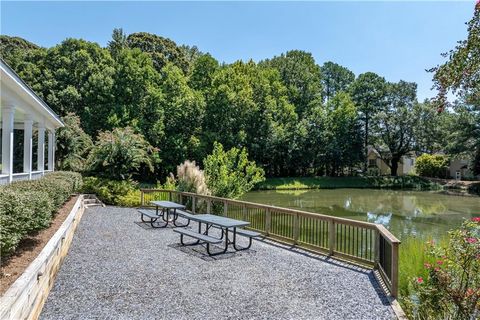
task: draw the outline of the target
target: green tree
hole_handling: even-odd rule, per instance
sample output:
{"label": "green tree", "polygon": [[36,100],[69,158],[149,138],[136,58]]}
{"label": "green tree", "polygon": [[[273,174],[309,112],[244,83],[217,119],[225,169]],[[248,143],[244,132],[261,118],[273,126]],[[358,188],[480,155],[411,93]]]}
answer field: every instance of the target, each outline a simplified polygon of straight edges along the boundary
{"label": "green tree", "polygon": [[56,150],[56,167],[62,170],[81,172],[85,170],[87,156],[93,145],[92,140],[89,135],[85,133],[81,127],[79,117],[72,113],[68,113],[66,116],[62,117],[65,127],[58,129],[56,135],[57,139]]}
{"label": "green tree", "polygon": [[449,92],[453,92],[459,100],[454,106],[455,111],[460,114],[459,121],[456,129],[455,142],[455,150],[470,153],[474,161],[472,167],[474,170],[474,174],[480,174],[480,65],[480,3],[476,3],[473,17],[468,23],[468,35],[466,40],[459,41],[456,48],[442,55],[448,57],[448,61],[441,65],[430,70],[434,73],[433,81],[438,93],[436,100],[438,111],[446,110],[449,106],[447,96]]}
{"label": "green tree", "polygon": [[59,45],[49,49],[37,66],[42,70],[40,78],[34,81],[41,83],[41,93],[46,102],[51,106],[53,110],[62,115],[73,112],[80,116],[82,125],[88,134],[93,135],[104,126],[110,113],[113,98],[112,89],[114,82],[113,78],[115,71],[114,61],[107,50],[102,48],[97,44],[82,40],[68,39]]}
{"label": "green tree", "polygon": [[[385,103],[387,86],[385,79],[372,72],[368,72],[359,75],[357,79],[350,85],[350,92],[352,99],[356,106],[360,114],[360,118],[363,123],[364,131],[364,143],[365,161],[366,161],[369,143],[370,130],[370,122],[372,117],[376,115],[376,113],[384,107]],[[365,162],[364,166],[365,170],[368,164]]]}
{"label": "green tree", "polygon": [[225,151],[223,147],[220,143],[215,142],[212,154],[208,155],[203,161],[207,185],[213,195],[221,197],[236,199],[253,188],[258,183],[264,180],[264,170],[256,166],[255,162],[248,159],[248,154],[245,148],[241,149],[235,148]]}
{"label": "green tree", "polygon": [[418,110],[417,116],[418,120],[417,124],[414,129],[415,146],[415,150],[424,153],[429,153],[429,154],[448,151],[451,147],[450,141],[454,125],[458,115],[447,110],[440,113],[437,112],[429,100],[426,100],[417,106]]}
{"label": "green tree", "polygon": [[330,175],[334,176],[345,173],[342,171],[346,167],[351,168],[362,160],[362,145],[361,128],[359,123],[357,110],[350,97],[346,92],[340,92],[327,102],[326,129],[325,136],[326,144],[325,156],[330,168]]}
{"label": "green tree", "polygon": [[149,172],[153,172],[157,156],[156,150],[144,139],[143,135],[134,132],[132,128],[127,127],[125,128],[116,128],[111,131],[103,131],[99,133],[88,159],[88,171],[102,177],[118,180],[128,179],[135,175],[141,174],[142,170]]}
{"label": "green tree", "polygon": [[159,71],[169,63],[173,64],[180,68],[185,73],[187,73],[189,65],[184,50],[177,46],[175,42],[169,39],[157,35],[143,32],[128,34],[127,41],[128,47],[133,48],[137,48],[144,52],[148,53],[152,58],[155,68]]}
{"label": "green tree", "polygon": [[375,148],[382,158],[390,167],[392,176],[397,176],[398,165],[402,157],[410,152],[414,149],[414,130],[417,125],[418,119],[418,104],[416,98],[416,84],[403,81],[397,83],[389,83],[387,86],[387,96],[385,106],[372,118],[373,130],[373,137],[372,141]]}
{"label": "green tree", "polygon": [[321,73],[320,67],[316,64],[312,54],[304,51],[297,50],[293,50],[271,59],[261,62],[262,65],[277,69],[283,82],[287,89],[289,100],[295,107],[298,114],[301,115],[309,109],[313,103],[321,101],[322,92]]}
{"label": "green tree", "polygon": [[212,88],[208,95],[207,104],[207,111],[205,117],[204,140],[208,148],[217,140],[228,148],[246,146],[253,158],[271,173],[276,172],[288,164],[289,139],[293,134],[293,127],[297,118],[293,107],[288,101],[285,88],[281,82],[277,71],[269,68],[260,68],[251,60],[249,63],[237,62],[221,69],[216,73],[212,83]]}
{"label": "green tree", "polygon": [[212,82],[215,74],[220,68],[218,61],[209,54],[206,54],[201,56],[194,60],[191,73],[189,79],[189,84],[193,89],[200,90],[204,91],[211,88]]}
{"label": "green tree", "polygon": [[127,47],[127,37],[124,33],[122,28],[115,28],[113,31],[112,36],[112,40],[108,41],[107,47],[110,51],[111,54],[114,59],[119,55],[121,51]]}
{"label": "green tree", "polygon": [[40,49],[40,47],[35,44],[24,39],[19,37],[12,37],[5,35],[0,35],[0,57],[11,67],[17,71],[18,65],[22,63],[25,56],[28,52]]}
{"label": "green tree", "polygon": [[164,135],[154,144],[161,148],[161,154],[164,165],[163,168],[164,173],[172,172],[175,168],[175,164],[180,163],[187,159],[198,159],[201,155],[200,135],[202,131],[202,127],[205,111],[205,102],[200,92],[192,89],[188,86],[187,79],[179,68],[172,64],[167,64],[162,71],[162,78],[161,85],[162,95],[160,103],[163,111],[163,127]]}
{"label": "green tree", "polygon": [[341,91],[347,91],[347,90],[351,83],[353,83],[355,79],[355,74],[347,68],[333,62],[328,61],[324,63],[321,68],[323,91],[323,97],[327,101]]}

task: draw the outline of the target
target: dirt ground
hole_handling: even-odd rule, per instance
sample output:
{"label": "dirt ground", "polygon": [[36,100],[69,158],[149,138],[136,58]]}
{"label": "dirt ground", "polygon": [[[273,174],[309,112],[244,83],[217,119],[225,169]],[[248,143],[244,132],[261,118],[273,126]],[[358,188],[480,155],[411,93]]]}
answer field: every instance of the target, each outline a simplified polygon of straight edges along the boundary
{"label": "dirt ground", "polygon": [[28,266],[38,255],[50,239],[60,227],[72,209],[78,197],[77,195],[69,199],[58,211],[52,221],[50,227],[41,231],[22,240],[14,254],[6,259],[2,258],[0,260],[0,296],[4,294],[13,283],[23,272]]}

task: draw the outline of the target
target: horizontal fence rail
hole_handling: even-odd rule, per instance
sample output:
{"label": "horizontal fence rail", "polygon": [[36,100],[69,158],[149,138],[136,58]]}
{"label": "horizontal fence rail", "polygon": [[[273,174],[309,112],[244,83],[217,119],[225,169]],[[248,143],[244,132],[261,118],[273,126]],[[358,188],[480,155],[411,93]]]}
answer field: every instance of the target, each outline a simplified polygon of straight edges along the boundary
{"label": "horizontal fence rail", "polygon": [[377,269],[393,297],[397,297],[398,287],[398,254],[400,241],[382,225],[342,218],[298,210],[236,200],[171,190],[153,189],[141,189],[141,206],[148,206],[153,200],[168,200],[183,204],[190,211],[195,214],[210,213],[250,222],[249,228],[261,232],[270,238],[321,253],[347,260],[365,266]]}

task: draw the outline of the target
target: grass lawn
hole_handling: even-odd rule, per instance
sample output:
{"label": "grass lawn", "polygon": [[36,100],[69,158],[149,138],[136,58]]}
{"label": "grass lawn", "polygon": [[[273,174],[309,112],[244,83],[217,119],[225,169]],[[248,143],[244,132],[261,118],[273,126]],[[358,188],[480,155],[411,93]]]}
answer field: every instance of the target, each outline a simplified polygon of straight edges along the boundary
{"label": "grass lawn", "polygon": [[407,176],[397,177],[384,176],[380,177],[297,177],[275,178],[268,178],[263,182],[259,183],[255,188],[259,190],[283,190],[292,189],[296,190],[301,189],[322,189],[345,188],[402,188],[428,190],[437,189],[441,189],[440,185],[417,176]]}

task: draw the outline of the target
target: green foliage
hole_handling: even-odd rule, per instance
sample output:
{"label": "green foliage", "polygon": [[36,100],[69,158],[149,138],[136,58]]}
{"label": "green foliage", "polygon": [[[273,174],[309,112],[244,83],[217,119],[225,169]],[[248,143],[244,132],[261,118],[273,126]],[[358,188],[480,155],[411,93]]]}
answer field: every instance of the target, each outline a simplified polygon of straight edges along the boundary
{"label": "green foliage", "polygon": [[169,63],[173,63],[185,73],[188,71],[188,63],[183,50],[177,46],[175,42],[169,39],[157,35],[143,32],[129,34],[126,41],[129,48],[137,48],[144,52],[148,53],[151,57],[154,63],[155,68],[159,71]]}
{"label": "green foliage", "polygon": [[312,54],[298,50],[293,50],[271,59],[262,62],[263,65],[277,69],[283,82],[286,87],[289,100],[296,108],[296,113],[301,114],[309,109],[311,104],[320,102],[322,97],[321,68],[316,64]]}
{"label": "green foliage", "polygon": [[86,162],[86,158],[93,145],[92,140],[89,135],[85,133],[81,127],[79,117],[72,113],[68,113],[66,116],[62,117],[62,121],[64,122],[65,126],[57,130],[56,135],[57,144],[56,145],[56,153],[57,169],[80,172],[85,170]]}
{"label": "green foliage", "polygon": [[341,91],[347,91],[350,85],[355,79],[355,74],[348,69],[342,66],[335,63],[329,61],[324,63],[321,68],[322,78],[323,92],[323,96],[327,101]]}
{"label": "green foliage", "polygon": [[49,174],[38,180],[15,182],[6,186],[0,187],[0,231],[0,251],[2,256],[6,256],[12,253],[23,238],[32,233],[43,229],[49,226],[52,218],[57,209],[69,198],[72,193],[78,191],[82,184],[82,178],[80,174],[71,172],[62,172],[60,171]]}
{"label": "green foliage", "polygon": [[427,276],[419,276],[411,281],[415,298],[405,299],[406,310],[411,316],[422,319],[477,319],[480,315],[480,216],[463,223],[460,229],[449,232],[449,241],[447,246],[439,246],[431,242],[427,249],[427,256],[436,263],[425,262],[425,269],[427,269]]}
{"label": "green foliage", "polygon": [[[162,152],[154,152],[159,160],[151,164],[143,164],[138,168],[123,168],[127,175],[151,182],[163,178],[176,170],[176,166],[188,159],[200,162],[211,152],[216,140],[227,148],[246,148],[250,156],[269,176],[350,175],[358,170],[362,161],[365,168],[367,146],[375,145],[386,161],[394,166],[406,149],[430,153],[439,151],[464,154],[473,160],[472,170],[480,172],[479,121],[478,105],[474,104],[475,91],[475,45],[478,35],[478,12],[470,24],[470,37],[454,51],[450,62],[438,68],[437,84],[456,86],[463,97],[451,108],[443,108],[442,114],[437,114],[432,103],[417,104],[414,84],[403,82],[391,85],[382,77],[369,71],[356,77],[350,70],[332,62],[326,62],[320,67],[309,52],[293,50],[259,63],[238,61],[230,64],[220,63],[209,54],[203,53],[195,46],[177,46],[172,40],[148,33],[125,34],[122,29],[115,29],[106,48],[85,40],[67,39],[53,48],[41,48],[23,39],[4,36],[0,38],[0,53],[21,77],[59,114],[67,119],[67,127],[59,133],[58,167],[83,171],[90,143],[82,130],[94,140],[100,131],[112,131],[117,128],[129,127],[137,134],[141,134],[147,143]],[[458,70],[464,70],[467,80],[457,83]],[[465,56],[473,71],[460,64]],[[21,170],[21,161],[16,161],[15,168]],[[105,177],[113,171],[102,171]],[[14,152],[21,154],[21,147]],[[80,122],[72,116],[78,115]]]}
{"label": "green foliage", "polygon": [[248,146],[248,151],[255,160],[271,174],[274,174],[290,164],[290,143],[293,139],[295,122],[297,118],[293,105],[288,102],[285,88],[282,84],[277,71],[267,68],[261,68],[252,61],[247,63],[237,62],[218,71],[213,79],[212,88],[208,95],[206,113],[204,119],[204,140],[209,149],[216,140],[229,148],[237,146]]}
{"label": "green foliage", "polygon": [[264,180],[264,172],[262,168],[257,167],[254,161],[249,161],[247,153],[245,149],[241,150],[234,147],[226,152],[220,143],[215,143],[212,154],[207,156],[204,160],[204,164],[207,186],[211,190],[212,194],[216,196],[235,199],[252,189],[256,184]]}
{"label": "green foliage", "polygon": [[161,100],[164,116],[164,136],[155,144],[161,146],[162,154],[162,159],[165,164],[163,172],[165,174],[174,170],[174,165],[182,162],[186,159],[194,158],[195,159],[200,157],[200,139],[202,120],[205,113],[205,103],[200,92],[190,88],[187,83],[187,79],[183,74],[180,69],[172,64],[168,64],[162,71],[163,78],[161,85],[163,95]]}
{"label": "green foliage", "polygon": [[399,163],[402,157],[410,152],[414,149],[414,132],[418,122],[418,112],[416,96],[417,84],[401,81],[398,83],[387,83],[386,96],[384,106],[380,108],[372,118],[372,126],[373,132],[371,141],[377,151],[386,164],[390,164],[391,172],[391,176],[396,176]]}
{"label": "green foliage", "polygon": [[384,78],[372,72],[368,72],[360,75],[350,86],[350,95],[359,112],[360,118],[364,126],[364,147],[366,152],[369,145],[370,129],[371,124],[370,123],[372,117],[384,107],[386,95],[387,84]]}
{"label": "green foliage", "polygon": [[449,173],[448,172],[449,160],[447,156],[438,154],[432,155],[427,154],[423,154],[416,159],[416,171],[418,175],[428,177],[444,178],[448,177]]}
{"label": "green foliage", "polygon": [[287,178],[268,178],[264,181],[257,184],[255,188],[262,190],[283,190],[320,189],[351,188],[379,188],[402,189],[436,190],[442,188],[437,184],[431,182],[423,178],[415,176],[389,177],[384,176],[377,177],[309,177]]}
{"label": "green foliage", "polygon": [[124,206],[135,207],[140,205],[140,191],[136,182],[132,180],[113,180],[105,178],[91,177],[86,177],[84,180],[84,186],[82,192],[87,193],[96,194],[99,199],[106,204]]}
{"label": "green foliage", "polygon": [[480,86],[478,85],[480,81],[480,5],[477,1],[473,17],[468,23],[468,34],[467,39],[458,42],[457,47],[442,56],[449,58],[447,62],[430,70],[434,73],[433,81],[435,86],[438,91],[438,95],[435,101],[439,113],[448,110],[449,105],[447,97],[451,91],[458,98],[453,106],[454,110],[459,114],[459,118],[452,130],[452,151],[468,153],[474,161],[472,167],[474,174],[480,175],[480,150]]}
{"label": "green foliage", "polygon": [[148,143],[141,134],[135,134],[132,128],[127,127],[125,128],[117,128],[111,131],[100,132],[97,140],[89,156],[88,163],[88,171],[98,175],[115,179],[128,179],[144,170],[152,172],[156,161],[156,150],[152,147]]}

